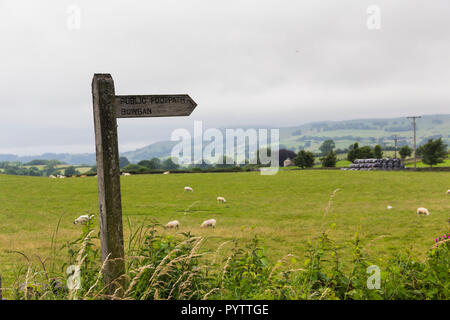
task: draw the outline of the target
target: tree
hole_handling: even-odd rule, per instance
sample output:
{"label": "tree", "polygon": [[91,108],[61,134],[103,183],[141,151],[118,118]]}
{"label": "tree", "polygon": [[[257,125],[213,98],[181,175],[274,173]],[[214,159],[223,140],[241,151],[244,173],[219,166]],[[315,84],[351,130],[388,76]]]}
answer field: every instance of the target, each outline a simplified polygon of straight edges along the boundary
{"label": "tree", "polygon": [[122,168],[122,171],[127,172],[144,172],[148,170],[148,168],[141,166],[137,164],[133,164],[131,163]]}
{"label": "tree", "polygon": [[28,170],[28,175],[33,176],[40,176],[41,174],[41,173],[37,167],[30,167]]}
{"label": "tree", "polygon": [[119,167],[122,168],[130,164],[129,160],[125,157],[119,157]]}
{"label": "tree", "polygon": [[322,167],[336,167],[337,158],[335,153],[332,148],[329,153],[325,157],[321,158],[322,163]]}
{"label": "tree", "polygon": [[359,145],[356,141],[354,144],[349,146],[349,151],[347,155],[347,160],[351,162],[358,158]]}
{"label": "tree", "polygon": [[375,157],[374,152],[370,146],[364,146],[360,148],[359,149],[357,152],[357,158],[362,159],[374,158]]}
{"label": "tree", "polygon": [[173,158],[168,158],[162,162],[162,169],[169,170],[175,170],[179,168],[179,165],[175,163],[172,159]]}
{"label": "tree", "polygon": [[193,169],[193,171],[201,171],[203,169],[209,169],[213,167],[211,164],[209,164],[203,160],[202,159],[202,163],[196,163],[189,165],[189,168]]}
{"label": "tree", "polygon": [[378,159],[382,159],[383,157],[383,153],[382,149],[380,145],[376,145],[374,148],[373,153],[374,153],[374,157]]}
{"label": "tree", "polygon": [[282,150],[279,150],[279,166],[282,167],[284,166],[284,161],[289,158],[289,159],[293,160],[298,155],[293,151],[284,149],[280,149]]}
{"label": "tree", "polygon": [[[263,155],[267,156],[267,158],[271,159],[271,148],[264,147],[264,148],[259,149],[256,153],[257,161],[257,165],[261,165],[262,166],[267,165],[268,167],[269,163],[262,163],[261,159],[260,158],[260,152]],[[265,160],[267,160],[266,158]]]}
{"label": "tree", "polygon": [[303,168],[313,167],[314,165],[315,158],[313,153],[309,151],[301,150],[294,159],[294,162],[296,166]]}
{"label": "tree", "polygon": [[331,150],[335,148],[335,142],[333,140],[329,139],[330,140],[325,140],[319,148],[319,151],[320,149],[322,155],[328,155]]}
{"label": "tree", "polygon": [[151,170],[154,170],[161,169],[162,163],[161,165],[161,160],[158,158],[153,158],[150,160],[143,160],[138,163],[138,164],[147,168]]}
{"label": "tree", "polygon": [[43,175],[46,176],[55,175],[59,174],[59,170],[52,164],[48,164],[50,165],[45,166],[43,170]]}
{"label": "tree", "polygon": [[215,166],[217,168],[228,168],[235,167],[236,165],[231,157],[223,156],[222,161],[222,163],[216,163]]}
{"label": "tree", "polygon": [[358,143],[356,141],[354,144],[349,147],[349,151],[347,155],[347,160],[353,163],[355,159],[363,159],[374,158],[375,156],[374,152],[370,146],[364,146],[360,148]]}
{"label": "tree", "polygon": [[139,165],[150,169],[150,164],[151,166],[150,160],[143,160],[137,163]]}
{"label": "tree", "polygon": [[75,168],[74,166],[70,166],[66,168],[65,167],[64,174],[66,176],[70,176],[79,174],[79,173]]}
{"label": "tree", "polygon": [[407,145],[406,145],[401,148],[400,147],[399,154],[400,156],[403,161],[408,157],[412,155],[413,150]]}
{"label": "tree", "polygon": [[442,138],[433,140],[429,138],[428,142],[417,149],[417,153],[421,155],[423,163],[428,165],[432,166],[443,162],[447,155],[447,145],[443,143]]}

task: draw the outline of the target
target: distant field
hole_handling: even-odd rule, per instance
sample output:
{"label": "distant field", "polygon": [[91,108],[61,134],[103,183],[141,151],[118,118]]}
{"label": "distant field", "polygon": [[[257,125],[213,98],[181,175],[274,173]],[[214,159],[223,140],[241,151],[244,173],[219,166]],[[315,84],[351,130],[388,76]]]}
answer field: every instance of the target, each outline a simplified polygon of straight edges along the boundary
{"label": "distant field", "polygon": [[[370,255],[380,260],[374,261],[380,264],[401,249],[410,248],[414,254],[422,258],[433,243],[433,239],[448,230],[445,219],[450,217],[450,197],[444,193],[450,186],[450,172],[353,172],[336,170],[322,171],[283,170],[275,176],[263,176],[256,172],[234,173],[139,175],[121,178],[125,234],[130,234],[126,221],[128,217],[134,226],[143,221],[155,220],[164,223],[177,218],[181,224],[180,232],[190,231],[193,235],[214,236],[209,243],[211,247],[230,239],[237,238],[247,242],[257,233],[263,240],[272,264],[288,252],[303,257],[308,241],[314,239],[323,229],[335,224],[329,235],[339,244],[341,257],[348,261],[351,257],[351,242],[357,232]],[[0,270],[6,282],[11,281],[16,264],[26,262],[20,254],[6,252],[14,249],[34,258],[33,254],[39,254],[44,258],[49,256],[51,239],[61,214],[62,218],[57,237],[57,247],[79,235],[81,227],[73,225],[73,219],[89,211],[98,214],[96,177],[60,179],[0,175]],[[200,223],[207,218],[215,218],[217,222],[216,230],[204,230],[199,228]],[[331,193],[340,188],[328,213],[324,218],[324,211]],[[420,206],[427,207],[431,212],[430,216],[418,217],[414,211]],[[182,188],[187,185],[194,187],[195,193],[185,193]],[[227,200],[226,204],[217,204],[216,196],[224,196]],[[393,205],[393,210],[387,210],[386,205]]]}
{"label": "distant field", "polygon": [[[450,159],[445,159],[443,163],[440,163],[436,165],[433,165],[433,167],[450,167]],[[429,165],[422,163],[424,162],[419,161],[416,165],[418,167],[430,167]],[[407,167],[414,167],[414,163],[410,163],[405,166]]]}

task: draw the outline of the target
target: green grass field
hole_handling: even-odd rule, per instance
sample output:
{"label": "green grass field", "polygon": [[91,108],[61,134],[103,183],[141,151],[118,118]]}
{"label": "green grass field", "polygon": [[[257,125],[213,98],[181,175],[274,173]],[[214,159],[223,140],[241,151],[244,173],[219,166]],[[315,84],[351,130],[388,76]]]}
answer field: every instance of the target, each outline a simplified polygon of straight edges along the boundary
{"label": "green grass field", "polygon": [[[433,165],[433,167],[449,167],[450,165],[450,159],[448,158],[449,159],[445,159],[444,162],[440,163],[436,165]],[[416,165],[418,167],[430,167],[429,165],[422,163],[424,162],[418,161]],[[406,167],[414,167],[414,163],[410,161],[411,162],[407,164]]]}
{"label": "green grass field", "polygon": [[[171,233],[191,231],[194,235],[211,236],[209,244],[212,248],[225,240],[236,238],[248,241],[256,234],[261,237],[271,263],[290,253],[303,257],[308,241],[316,238],[321,231],[335,224],[330,233],[331,238],[337,241],[341,249],[340,253],[344,260],[351,259],[351,243],[357,231],[370,255],[377,258],[379,264],[400,250],[410,248],[416,257],[424,257],[436,237],[449,230],[445,220],[450,217],[450,197],[445,193],[450,187],[450,172],[366,172],[298,170],[287,170],[273,176],[263,176],[256,172],[154,175],[139,175],[121,178],[125,235],[129,234],[127,217],[135,227],[140,222],[154,220],[164,223],[176,219],[182,224],[179,231],[161,231]],[[98,215],[96,177],[59,179],[0,175],[0,271],[6,284],[13,279],[13,272],[17,265],[27,263],[21,255],[8,252],[16,250],[24,253],[31,257],[36,253],[43,258],[49,257],[52,236],[61,215],[62,219],[57,236],[57,249],[68,240],[75,239],[80,233],[80,226],[73,225],[73,220],[88,211]],[[217,228],[206,230],[199,228],[202,221],[214,217],[217,221]],[[421,206],[428,208],[432,215],[418,217],[414,211]],[[326,216],[324,214],[330,195],[335,189],[339,189]],[[228,201],[224,204],[217,204],[216,196],[224,196]],[[187,184],[196,191],[192,193],[182,191]],[[387,205],[393,206],[393,210],[386,210]]]}

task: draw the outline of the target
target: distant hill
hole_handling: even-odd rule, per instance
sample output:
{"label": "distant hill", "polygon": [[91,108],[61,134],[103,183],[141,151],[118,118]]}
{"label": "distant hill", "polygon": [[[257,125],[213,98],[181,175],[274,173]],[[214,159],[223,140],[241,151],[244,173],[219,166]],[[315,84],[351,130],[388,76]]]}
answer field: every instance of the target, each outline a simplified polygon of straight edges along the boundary
{"label": "distant hill", "polygon": [[[393,146],[395,137],[397,134],[398,145],[413,144],[413,128],[410,119],[403,118],[379,119],[366,119],[342,121],[328,121],[311,123],[296,127],[282,128],[280,134],[281,143],[292,149],[297,150],[303,148],[316,152],[323,141],[329,139],[333,139],[336,144],[336,148],[345,148],[356,141],[365,145],[373,145],[378,144],[382,146]],[[417,144],[420,145],[427,142],[431,138],[437,138],[442,137],[445,143],[450,144],[450,114],[444,115],[426,115],[417,120]]]}
{"label": "distant hill", "polygon": [[134,162],[138,162],[142,160],[148,160],[152,158],[165,158],[170,156],[172,148],[179,142],[176,141],[163,141],[161,142],[157,142],[142,148],[132,151],[122,153],[121,156],[127,157],[129,161]]}
{"label": "distant hill", "polygon": [[[410,120],[405,118],[392,118],[388,119],[364,119],[340,121],[327,121],[310,123],[294,127],[288,127],[280,128],[280,146],[296,151],[303,149],[318,152],[319,148],[323,141],[330,139],[334,140],[337,148],[345,149],[351,144],[358,142],[362,145],[370,145],[393,146],[395,135],[397,135],[398,145],[413,144],[413,128]],[[445,143],[450,146],[450,114],[445,115],[427,115],[417,120],[417,141],[418,145],[425,143],[428,139],[442,137]],[[122,154],[131,161],[136,162],[156,156],[159,157],[166,157],[170,156],[171,149],[178,142],[164,141]]]}
{"label": "distant hill", "polygon": [[46,153],[41,155],[23,156],[19,156],[11,154],[6,154],[0,155],[0,161],[19,161],[23,163],[27,163],[33,160],[57,160],[68,164],[79,165],[83,164],[90,165],[94,165],[96,162],[96,156],[94,153],[76,154],[62,153],[58,154],[54,153]]}
{"label": "distant hill", "polygon": [[[327,121],[310,123],[298,126],[280,128],[280,144],[284,147],[294,150],[304,149],[316,152],[323,141],[330,139],[334,140],[337,148],[344,149],[356,141],[363,145],[370,145],[393,146],[395,134],[398,139],[398,145],[413,144],[413,131],[411,121],[403,117],[401,118],[379,119],[363,119],[340,121]],[[443,115],[426,115],[417,120],[417,139],[418,145],[425,143],[428,139],[441,137],[450,147],[450,114]],[[0,161],[20,161],[24,163],[37,159],[56,160],[75,165],[85,164],[94,166],[96,159],[95,154],[61,154],[47,153],[39,156],[18,156],[10,154],[0,156]],[[134,163],[155,157],[160,158],[169,157],[173,146],[179,142],[167,141],[161,141],[133,151],[120,153]],[[250,128],[246,126],[244,130]]]}

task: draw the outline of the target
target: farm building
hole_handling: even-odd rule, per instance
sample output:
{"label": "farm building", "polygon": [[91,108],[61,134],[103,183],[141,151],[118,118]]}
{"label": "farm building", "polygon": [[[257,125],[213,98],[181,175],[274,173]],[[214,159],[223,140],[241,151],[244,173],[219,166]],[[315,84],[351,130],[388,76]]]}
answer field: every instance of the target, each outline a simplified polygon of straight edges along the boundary
{"label": "farm building", "polygon": [[286,167],[292,166],[294,165],[293,161],[289,158],[288,158],[284,161],[283,166]]}

